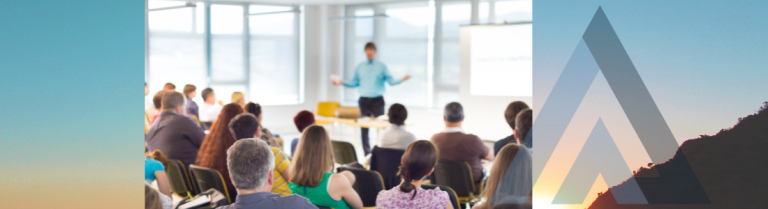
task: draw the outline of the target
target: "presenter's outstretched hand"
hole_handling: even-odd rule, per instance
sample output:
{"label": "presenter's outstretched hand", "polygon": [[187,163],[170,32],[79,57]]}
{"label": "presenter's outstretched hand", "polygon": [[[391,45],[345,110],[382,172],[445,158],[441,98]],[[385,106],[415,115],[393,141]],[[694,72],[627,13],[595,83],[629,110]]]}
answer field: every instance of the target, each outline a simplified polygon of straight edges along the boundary
{"label": "presenter's outstretched hand", "polygon": [[343,81],[332,81],[333,84],[339,86],[337,85],[342,85],[343,83]]}
{"label": "presenter's outstretched hand", "polygon": [[219,100],[218,103],[219,105],[224,106],[225,105],[223,101],[221,100]]}
{"label": "presenter's outstretched hand", "polygon": [[411,78],[410,77],[409,75],[408,75],[406,76],[402,79],[402,81],[406,81]]}

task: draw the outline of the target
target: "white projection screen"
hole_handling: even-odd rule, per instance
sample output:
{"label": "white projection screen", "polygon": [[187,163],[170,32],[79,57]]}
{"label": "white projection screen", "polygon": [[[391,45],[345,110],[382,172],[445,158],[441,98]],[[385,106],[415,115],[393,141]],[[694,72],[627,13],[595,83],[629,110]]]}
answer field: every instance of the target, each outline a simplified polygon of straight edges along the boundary
{"label": "white projection screen", "polygon": [[470,78],[469,87],[471,95],[480,96],[501,96],[532,97],[532,24],[495,25],[476,27],[470,27]]}

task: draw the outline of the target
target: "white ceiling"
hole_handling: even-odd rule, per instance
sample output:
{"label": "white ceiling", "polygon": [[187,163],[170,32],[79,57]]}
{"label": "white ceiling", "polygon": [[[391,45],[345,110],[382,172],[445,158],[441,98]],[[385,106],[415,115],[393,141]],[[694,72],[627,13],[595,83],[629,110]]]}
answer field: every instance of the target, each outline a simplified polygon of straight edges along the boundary
{"label": "white ceiling", "polygon": [[[236,3],[240,2],[247,3],[258,3],[271,4],[294,5],[302,4],[309,5],[335,4],[365,4],[369,3],[392,2],[412,2],[429,1],[427,0],[210,0],[210,2],[217,3],[227,3],[225,2]],[[171,1],[194,2],[199,2],[204,0],[173,0]]]}

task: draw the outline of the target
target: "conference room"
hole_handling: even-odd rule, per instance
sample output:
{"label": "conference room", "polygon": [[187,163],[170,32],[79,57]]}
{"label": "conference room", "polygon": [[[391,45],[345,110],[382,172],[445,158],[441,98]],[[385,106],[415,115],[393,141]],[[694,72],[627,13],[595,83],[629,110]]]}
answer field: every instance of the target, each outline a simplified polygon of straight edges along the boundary
{"label": "conference room", "polygon": [[[220,0],[200,1],[146,0],[145,31],[145,180],[162,208],[481,208],[530,207],[531,179],[508,178],[505,171],[530,169],[531,137],[526,137],[532,123],[532,2],[528,0],[423,0],[401,1],[371,0]],[[523,185],[523,192],[502,189],[511,184]]]}

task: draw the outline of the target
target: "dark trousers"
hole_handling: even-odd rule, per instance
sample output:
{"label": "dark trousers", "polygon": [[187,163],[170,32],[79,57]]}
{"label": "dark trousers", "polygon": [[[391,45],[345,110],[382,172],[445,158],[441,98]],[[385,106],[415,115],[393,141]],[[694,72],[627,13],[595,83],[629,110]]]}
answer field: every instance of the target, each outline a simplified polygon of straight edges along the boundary
{"label": "dark trousers", "polygon": [[[358,102],[360,109],[362,118],[363,117],[369,116],[373,117],[377,117],[384,114],[385,103],[383,97],[379,95],[379,97],[372,98],[364,97],[360,97]],[[370,154],[371,150],[369,143],[369,128],[361,128],[362,138],[362,142],[363,148],[365,155]]]}

